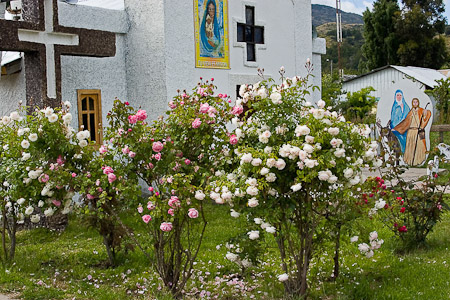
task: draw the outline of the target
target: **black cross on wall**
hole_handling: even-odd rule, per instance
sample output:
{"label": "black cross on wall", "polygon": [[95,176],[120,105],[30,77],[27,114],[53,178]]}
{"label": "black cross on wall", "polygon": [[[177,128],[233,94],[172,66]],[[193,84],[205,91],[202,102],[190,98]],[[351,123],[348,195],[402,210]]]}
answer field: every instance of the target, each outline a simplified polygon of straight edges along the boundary
{"label": "black cross on wall", "polygon": [[58,0],[22,0],[22,16],[25,21],[13,21],[0,19],[0,51],[15,51],[24,52],[27,105],[40,107],[51,106],[59,106],[62,100],[61,89],[61,55],[103,57],[113,57],[116,52],[115,34],[111,32],[70,27],[59,26],[58,15]]}
{"label": "black cross on wall", "polygon": [[256,61],[256,53],[255,44],[264,44],[264,26],[255,26],[255,18],[254,7],[250,6],[245,6],[245,14],[246,20],[245,24],[241,23],[237,23],[237,42],[246,42],[247,61]]}

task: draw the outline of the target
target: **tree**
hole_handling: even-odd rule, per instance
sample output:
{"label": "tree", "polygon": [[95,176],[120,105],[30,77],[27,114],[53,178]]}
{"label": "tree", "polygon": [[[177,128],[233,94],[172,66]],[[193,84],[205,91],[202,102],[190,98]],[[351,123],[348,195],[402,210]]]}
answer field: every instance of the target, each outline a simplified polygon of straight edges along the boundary
{"label": "tree", "polygon": [[367,9],[363,14],[364,27],[363,34],[365,39],[365,43],[362,48],[364,57],[367,59],[365,66],[366,71],[390,64],[397,64],[398,62],[397,52],[399,45],[399,41],[396,34],[396,24],[401,15],[399,6],[396,0],[377,0],[373,6],[373,10],[371,11]]}
{"label": "tree", "polygon": [[438,35],[445,33],[445,19],[442,14],[445,10],[443,0],[403,0],[403,8],[401,18],[397,21],[396,32],[400,42],[397,52],[400,64],[438,69],[446,62],[448,55],[444,38]]}
{"label": "tree", "polygon": [[356,123],[363,123],[368,124],[375,123],[375,117],[373,113],[376,103],[376,98],[370,95],[371,92],[375,91],[374,88],[369,86],[369,87],[364,88],[359,91],[352,93],[351,92],[347,93],[347,101],[341,101],[337,107],[347,120]]}
{"label": "tree", "polygon": [[441,79],[437,80],[438,85],[431,91],[426,93],[435,98],[436,102],[436,107],[439,113],[439,123],[444,124],[450,124],[450,79],[446,79]]}
{"label": "tree", "polygon": [[339,99],[340,95],[342,95],[343,94],[342,89],[342,82],[336,76],[332,76],[328,74],[324,74],[322,77],[322,100],[325,101],[327,108],[328,106],[335,107]]}

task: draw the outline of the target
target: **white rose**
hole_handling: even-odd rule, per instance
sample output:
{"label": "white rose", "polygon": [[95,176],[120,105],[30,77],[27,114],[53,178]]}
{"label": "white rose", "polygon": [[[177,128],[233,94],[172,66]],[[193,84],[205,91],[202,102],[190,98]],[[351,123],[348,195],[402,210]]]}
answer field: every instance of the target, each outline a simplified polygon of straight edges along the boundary
{"label": "white rose", "polygon": [[276,162],[276,160],[272,158],[268,158],[270,159],[267,159],[266,163],[267,167],[271,168],[275,166]]}
{"label": "white rose", "polygon": [[314,118],[319,120],[323,118],[325,114],[323,109],[313,109],[313,114]]}
{"label": "white rose", "polygon": [[49,116],[48,117],[49,122],[52,123],[56,122],[58,119],[58,115],[53,113],[54,114],[52,114]]}
{"label": "white rose", "polygon": [[22,205],[25,201],[25,199],[23,198],[21,198],[17,200],[17,204]]}
{"label": "white rose", "polygon": [[44,211],[44,215],[47,217],[51,217],[54,213],[54,210],[51,208],[49,208]]}
{"label": "white rose", "polygon": [[259,205],[259,201],[255,198],[251,198],[250,200],[249,198],[248,205],[249,207],[253,208]]}
{"label": "white rose", "polygon": [[17,134],[18,136],[22,136],[25,132],[24,129],[20,128],[19,130],[18,128]]}
{"label": "white rose", "polygon": [[282,159],[278,159],[275,164],[276,168],[279,170],[283,170],[285,168],[286,164],[284,160]]}
{"label": "white rose", "polygon": [[366,252],[366,258],[370,258],[373,257],[374,253],[374,251],[372,250],[368,250],[370,251]]}
{"label": "white rose", "polygon": [[215,203],[218,204],[224,204],[224,199],[223,199],[219,197],[215,199]]}
{"label": "white rose", "polygon": [[54,113],[54,110],[50,107],[48,107],[43,110],[43,111],[46,117],[48,117]]}
{"label": "white rose", "polygon": [[379,199],[379,200],[375,202],[375,209],[381,209],[385,207],[386,203],[383,199]]}
{"label": "white rose", "polygon": [[260,158],[256,158],[252,160],[251,164],[254,166],[260,166],[262,164],[262,160]]}
{"label": "white rose", "polygon": [[274,182],[276,179],[276,175],[274,173],[270,173],[266,175],[266,181],[269,182]]}
{"label": "white rose", "polygon": [[337,148],[334,152],[334,155],[339,158],[342,157],[346,156],[345,155],[345,149],[340,148],[338,150]]}
{"label": "white rose", "polygon": [[318,164],[317,160],[305,159],[304,164],[305,162],[305,166],[309,168],[314,168],[317,164],[318,166]]}
{"label": "white rose", "polygon": [[316,139],[312,136],[308,135],[306,137],[305,135],[305,140],[306,142],[311,144],[314,143],[314,139]]}
{"label": "white rose", "polygon": [[291,185],[291,189],[293,190],[293,192],[299,191],[300,190],[302,186],[301,183],[298,183],[292,186]]}
{"label": "white rose", "polygon": [[353,169],[349,168],[346,168],[344,171],[344,177],[348,179],[352,177],[354,172],[353,173]]}
{"label": "white rose", "polygon": [[380,159],[376,159],[373,163],[373,166],[377,168],[381,167],[383,163],[384,162]]}
{"label": "white rose", "polygon": [[231,214],[230,212],[231,217],[236,218],[238,218],[240,215],[241,214],[233,210],[231,210]]}
{"label": "white rose", "polygon": [[66,113],[63,117],[63,119],[64,123],[68,124],[71,123],[72,119],[72,115],[70,113]]}
{"label": "white rose", "polygon": [[24,152],[23,151],[21,160],[24,161],[28,160],[31,156],[30,153]]}
{"label": "white rose", "polygon": [[267,227],[266,230],[265,228],[266,232],[271,233],[276,233],[276,228],[272,226],[269,226],[271,227]]}
{"label": "white rose", "polygon": [[325,101],[321,100],[320,99],[317,103],[317,106],[320,108],[324,108],[326,104]]}
{"label": "white rose", "polygon": [[263,87],[258,90],[258,95],[263,99],[267,98],[268,91]]}
{"label": "white rose", "polygon": [[38,223],[40,220],[40,215],[36,214],[37,215],[32,215],[30,218],[31,222],[34,223]]}
{"label": "white rose", "polygon": [[264,167],[263,167],[260,172],[260,174],[264,176],[268,174],[270,171],[268,168]]}
{"label": "white rose", "polygon": [[221,198],[226,201],[231,199],[232,197],[232,193],[229,191],[222,193]]}
{"label": "white rose", "polygon": [[249,235],[249,239],[253,240],[258,239],[260,235],[259,231],[251,231],[247,233]]}
{"label": "white rose", "polygon": [[232,262],[235,262],[238,258],[239,256],[236,254],[228,252],[226,255],[226,259]]}
{"label": "white rose", "polygon": [[331,144],[333,148],[339,147],[339,146],[344,142],[340,139],[333,138],[330,142],[330,144]]}
{"label": "white rose", "polygon": [[238,187],[235,191],[235,196],[240,197],[244,197],[245,195],[244,191],[243,193]]}
{"label": "white rose", "polygon": [[219,198],[220,198],[220,194],[217,193],[213,191],[211,191],[210,196],[211,199],[215,200]]}
{"label": "white rose", "polygon": [[310,154],[314,151],[314,147],[312,145],[305,143],[303,146],[303,150],[308,153]]}
{"label": "white rose", "polygon": [[262,224],[263,220],[260,218],[254,218],[254,220],[255,224],[259,225]]}
{"label": "white rose", "polygon": [[350,238],[350,242],[353,243],[358,241],[359,237],[358,236],[354,236]]}
{"label": "white rose", "polygon": [[33,134],[30,134],[28,138],[29,138],[30,141],[34,142],[38,139],[38,135],[35,133],[31,133]]}
{"label": "white rose", "polygon": [[264,153],[269,154],[272,152],[273,148],[268,146],[267,145],[264,149]]}
{"label": "white rose", "polygon": [[274,189],[272,188],[268,190],[268,194],[272,196],[275,196],[279,193]]}
{"label": "white rose", "polygon": [[325,171],[319,171],[318,176],[319,180],[323,181],[327,181],[330,177],[329,172]]}
{"label": "white rose", "polygon": [[327,183],[333,184],[337,182],[338,181],[338,177],[334,175],[332,175],[327,181],[329,182]]}
{"label": "white rose", "polygon": [[40,200],[38,203],[38,207],[41,207],[39,208],[43,207],[45,203],[43,202],[45,201]]}
{"label": "white rose", "polygon": [[30,215],[34,212],[34,208],[32,206],[28,206],[25,211],[26,216],[27,215]]}
{"label": "white rose", "polygon": [[249,163],[251,162],[253,158],[252,159],[252,154],[250,153],[245,153],[247,154],[243,154],[241,158],[241,164],[242,162],[245,163]]}
{"label": "white rose", "polygon": [[21,119],[20,114],[16,111],[13,112],[9,114],[11,115],[9,116],[11,120],[16,121],[20,120]]}
{"label": "white rose", "polygon": [[68,110],[69,109],[70,109],[72,105],[71,104],[69,101],[65,101],[64,104]]}
{"label": "white rose", "polygon": [[288,274],[284,273],[285,274],[278,275],[277,277],[280,282],[283,282],[288,280],[289,278]]}
{"label": "white rose", "polygon": [[21,143],[22,148],[27,149],[29,148],[30,144],[28,140],[23,140]]}
{"label": "white rose", "polygon": [[79,141],[78,145],[83,148],[87,146],[88,144],[89,143],[85,140],[80,140],[82,141]]}
{"label": "white rose", "polygon": [[280,104],[282,103],[281,99],[282,97],[280,93],[276,92],[272,92],[270,96],[270,98],[274,104]]}
{"label": "white rose", "polygon": [[243,261],[242,259],[242,263],[241,261],[243,267],[246,268],[248,268],[252,266],[252,264],[250,260],[246,259],[244,259]]}
{"label": "white rose", "polygon": [[376,153],[370,149],[366,151],[364,156],[365,156],[366,159],[371,160],[375,157]]}
{"label": "white rose", "polygon": [[246,193],[252,196],[256,196],[258,193],[258,188],[254,186],[250,186],[246,189]]}
{"label": "white rose", "polygon": [[299,136],[306,135],[310,134],[310,129],[305,125],[298,125],[295,130],[296,135]]}
{"label": "white rose", "polygon": [[349,183],[351,184],[349,185],[355,185],[359,183],[360,183],[361,180],[359,176],[355,176],[354,178],[350,179]]}
{"label": "white rose", "polygon": [[362,243],[358,245],[358,248],[361,253],[365,253],[369,251],[370,249],[369,245],[366,244],[366,243]]}
{"label": "white rose", "polygon": [[329,133],[334,136],[338,135],[339,133],[339,128],[335,127],[332,127],[328,129],[328,133]]}
{"label": "white rose", "polygon": [[369,240],[372,241],[376,240],[377,238],[378,240],[378,233],[375,231],[371,232],[370,232],[369,236]]}
{"label": "white rose", "polygon": [[254,178],[249,178],[244,182],[248,185],[253,186],[257,186],[257,180]]}

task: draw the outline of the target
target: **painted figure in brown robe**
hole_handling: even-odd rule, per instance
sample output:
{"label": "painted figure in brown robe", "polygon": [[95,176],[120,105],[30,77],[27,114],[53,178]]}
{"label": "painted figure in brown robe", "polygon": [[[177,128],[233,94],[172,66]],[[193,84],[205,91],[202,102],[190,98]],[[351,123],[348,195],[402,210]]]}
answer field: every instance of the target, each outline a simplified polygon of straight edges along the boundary
{"label": "painted figure in brown robe", "polygon": [[425,161],[426,157],[427,148],[424,128],[426,127],[431,116],[431,111],[419,107],[420,103],[417,98],[413,98],[412,103],[412,108],[404,120],[393,128],[401,134],[407,132],[406,146],[403,158],[405,163],[411,166],[420,165]]}

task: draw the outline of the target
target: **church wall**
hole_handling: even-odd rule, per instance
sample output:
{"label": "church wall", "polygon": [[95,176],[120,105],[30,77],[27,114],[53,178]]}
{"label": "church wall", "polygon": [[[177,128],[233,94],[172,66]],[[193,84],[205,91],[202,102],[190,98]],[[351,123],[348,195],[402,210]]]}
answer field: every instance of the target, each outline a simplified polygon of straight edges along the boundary
{"label": "church wall", "polygon": [[25,91],[25,85],[24,70],[23,67],[21,72],[10,75],[5,75],[1,76],[0,81],[0,117],[8,115],[13,111],[18,109],[18,104],[21,99],[24,103],[26,98]]}
{"label": "church wall", "polygon": [[78,57],[70,56],[61,56],[62,70],[62,89],[63,101],[70,101],[72,105],[71,111],[74,116],[72,123],[72,127],[78,127],[77,89],[100,89],[101,93],[103,120],[103,124],[106,125],[106,113],[112,109],[113,102],[116,97],[123,101],[127,101],[127,93],[125,65],[125,36],[122,34],[116,34],[116,45],[117,51],[115,57],[107,58]]}
{"label": "church wall", "polygon": [[[259,0],[257,1],[228,1],[229,19],[230,70],[195,68],[194,18],[193,11],[193,1],[166,1],[165,5],[166,25],[166,46],[167,94],[168,100],[176,94],[177,89],[192,89],[201,77],[208,79],[214,77],[214,82],[219,88],[218,92],[227,93],[235,98],[236,84],[256,82],[261,79],[257,75],[257,68],[264,68],[267,77],[279,78],[278,70],[280,66],[284,66],[289,77],[299,73],[304,75],[305,71],[303,67],[307,58],[311,56],[312,47],[311,22],[310,17],[300,17],[295,20],[299,13],[307,14],[310,1],[295,1],[295,7],[291,0],[282,0],[275,3],[271,0]],[[255,6],[255,24],[265,26],[265,45],[257,45],[256,63],[247,63],[246,56],[245,43],[238,43],[236,37],[237,23],[245,23],[245,5]],[[297,42],[298,37],[306,40]]]}
{"label": "church wall", "polygon": [[[164,1],[158,0],[125,0],[125,7],[128,14],[129,22],[129,31],[126,39],[127,43],[126,56],[126,79],[128,91],[128,101],[135,107],[141,106],[146,109],[150,118],[155,119],[165,111],[167,107],[166,76],[166,67],[164,19]],[[179,52],[183,51],[179,45]],[[181,3],[186,1],[175,1]]]}

